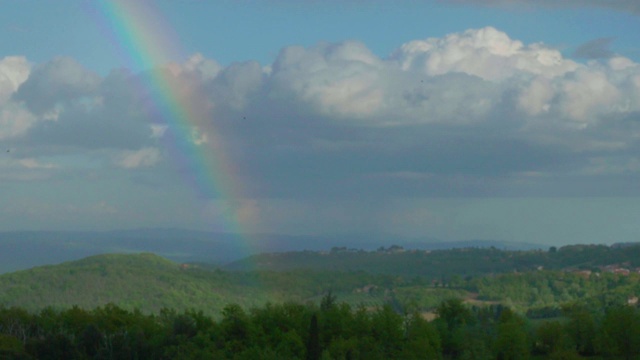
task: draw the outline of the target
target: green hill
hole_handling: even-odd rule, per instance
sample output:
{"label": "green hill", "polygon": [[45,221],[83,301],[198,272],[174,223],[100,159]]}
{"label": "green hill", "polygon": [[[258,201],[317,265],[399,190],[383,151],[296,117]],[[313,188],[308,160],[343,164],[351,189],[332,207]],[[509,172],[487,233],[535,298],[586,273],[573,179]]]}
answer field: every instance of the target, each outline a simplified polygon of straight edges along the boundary
{"label": "green hill", "polygon": [[134,254],[128,255],[110,254],[94,256],[77,261],[50,266],[39,267],[0,276],[0,303],[7,305],[20,305],[29,309],[36,309],[44,306],[63,307],[75,305],[85,308],[91,308],[111,302],[126,307],[137,307],[143,310],[156,311],[163,307],[185,308],[192,304],[198,304],[204,301],[214,303],[221,302],[225,292],[217,291],[213,286],[215,279],[206,280],[200,277],[185,273],[178,264],[152,254]]}
{"label": "green hill", "polygon": [[640,267],[640,244],[635,243],[610,246],[600,245],[569,245],[557,249],[552,247],[549,251],[543,250],[510,251],[498,249],[494,247],[484,248],[473,247],[441,250],[406,250],[399,246],[393,246],[372,251],[342,248],[334,248],[328,252],[305,251],[280,253],[260,254],[227,264],[224,268],[230,270],[251,270],[288,271],[296,269],[310,269],[318,271],[362,271],[370,273],[413,277],[417,276],[439,281],[449,279],[455,276],[480,276],[510,272],[525,272],[543,268],[552,270],[575,269],[592,269],[614,264],[624,264],[632,268]]}
{"label": "green hill", "polygon": [[47,306],[62,309],[74,306],[90,309],[112,303],[129,310],[138,309],[146,313],[157,313],[164,308],[183,310],[191,309],[218,316],[222,308],[231,302],[246,308],[260,307],[269,302],[317,302],[329,291],[352,306],[376,307],[382,304],[391,304],[398,310],[410,308],[428,311],[444,299],[454,297],[476,302],[505,303],[523,312],[531,308],[556,308],[565,303],[581,300],[595,304],[627,301],[640,295],[639,245],[612,246],[578,245],[548,251],[504,251],[493,248],[426,251],[406,251],[398,246],[371,252],[335,248],[330,252],[299,252],[261,255],[231,264],[225,269],[203,264],[180,264],[150,253],[97,255],[80,260],[0,275],[0,306],[19,306],[36,312]]}
{"label": "green hill", "polygon": [[390,283],[393,279],[361,273],[343,273],[338,276],[331,272],[293,271],[284,273],[270,272],[231,272],[190,264],[178,264],[153,254],[144,253],[140,254],[113,254],[99,255],[57,265],[46,266],[0,275],[0,306],[19,306],[31,310],[38,310],[44,307],[67,308],[75,305],[88,310],[111,302],[128,309],[136,308],[148,313],[155,313],[164,307],[180,310],[193,309],[216,315],[226,304],[235,303],[247,308],[261,306],[268,302],[279,302],[294,301],[298,302],[317,301],[328,289],[349,296],[354,303],[370,301],[378,303],[383,299],[369,294],[352,295],[355,290],[373,283]]}

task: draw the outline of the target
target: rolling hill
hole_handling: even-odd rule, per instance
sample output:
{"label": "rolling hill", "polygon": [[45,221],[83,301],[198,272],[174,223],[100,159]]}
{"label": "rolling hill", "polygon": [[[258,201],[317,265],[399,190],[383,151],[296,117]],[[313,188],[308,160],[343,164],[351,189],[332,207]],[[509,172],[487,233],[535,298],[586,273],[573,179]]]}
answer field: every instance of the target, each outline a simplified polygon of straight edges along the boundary
{"label": "rolling hill", "polygon": [[155,314],[165,307],[180,310],[193,309],[217,315],[226,304],[234,303],[246,308],[261,306],[269,302],[316,302],[329,291],[351,305],[377,306],[383,303],[390,303],[399,308],[409,305],[425,309],[433,308],[441,300],[452,297],[493,301],[517,301],[511,304],[524,311],[531,306],[558,306],[562,303],[590,296],[597,302],[615,293],[616,301],[640,294],[640,247],[636,243],[609,247],[601,245],[573,245],[547,251],[506,251],[493,248],[471,248],[429,251],[405,250],[398,246],[369,251],[334,248],[328,252],[297,252],[261,254],[222,267],[201,263],[178,263],[150,253],[97,255],[56,265],[43,266],[0,275],[0,306],[20,306],[35,312],[45,307],[66,308],[73,306],[89,309],[111,303],[129,309],[136,309]]}
{"label": "rolling hill", "polygon": [[235,303],[245,307],[259,306],[268,302],[305,301],[318,299],[328,290],[349,294],[355,289],[371,284],[385,281],[382,277],[361,273],[343,274],[339,276],[325,272],[293,271],[284,273],[268,272],[233,272],[221,271],[215,268],[205,268],[194,265],[176,263],[153,254],[143,253],[139,254],[104,254],[55,265],[44,266],[0,275],[0,306],[20,306],[33,311],[49,306],[56,308],[67,308],[73,306],[89,309],[111,303],[129,309],[136,308],[148,313],[157,312],[163,308],[171,308],[181,310],[194,309],[216,315],[226,304]]}
{"label": "rolling hill", "polygon": [[309,251],[321,251],[336,246],[342,246],[372,250],[380,246],[395,244],[417,249],[443,249],[473,247],[494,247],[499,249],[520,250],[536,248],[538,245],[482,240],[459,242],[439,242],[433,239],[405,239],[383,234],[372,235],[358,234],[347,234],[329,237],[277,234],[255,234],[251,236],[252,247],[248,249],[246,245],[247,239],[235,234],[215,232],[178,229],[157,229],[148,229],[104,231],[30,231],[0,232],[0,274],[13,271],[26,269],[36,266],[55,264],[79,259],[89,256],[108,253],[134,253],[147,252],[156,254],[177,262],[197,262],[212,263],[218,265],[238,260],[250,255],[255,255],[261,252]]}

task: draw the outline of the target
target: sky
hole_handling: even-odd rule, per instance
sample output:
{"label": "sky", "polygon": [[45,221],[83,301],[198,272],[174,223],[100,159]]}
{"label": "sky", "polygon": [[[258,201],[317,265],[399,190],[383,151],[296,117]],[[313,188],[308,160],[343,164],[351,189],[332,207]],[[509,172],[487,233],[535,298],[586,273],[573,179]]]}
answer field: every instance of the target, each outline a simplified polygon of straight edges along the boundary
{"label": "sky", "polygon": [[259,1],[167,1],[0,0],[0,217],[0,231],[35,230],[103,230],[149,228],[181,228],[229,232],[320,235],[375,234],[417,239],[461,240],[486,239],[554,245],[638,241],[640,226],[640,6],[636,0],[543,0]]}

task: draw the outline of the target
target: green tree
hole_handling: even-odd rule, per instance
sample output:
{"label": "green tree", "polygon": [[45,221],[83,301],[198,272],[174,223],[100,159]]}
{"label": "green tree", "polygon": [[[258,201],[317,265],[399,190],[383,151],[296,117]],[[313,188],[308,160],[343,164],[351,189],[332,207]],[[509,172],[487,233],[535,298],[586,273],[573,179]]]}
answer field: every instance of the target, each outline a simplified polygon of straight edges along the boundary
{"label": "green tree", "polygon": [[583,356],[593,356],[596,351],[595,341],[597,332],[596,329],[596,322],[591,311],[582,305],[574,304],[574,305],[566,307],[563,310],[565,314],[569,319],[565,326],[566,326],[565,332],[567,333],[575,347],[576,351]]}
{"label": "green tree", "polygon": [[309,332],[307,343],[306,352],[306,360],[319,360],[322,352],[320,345],[320,339],[318,323],[317,315],[313,314],[310,321]]}
{"label": "green tree", "polygon": [[23,343],[15,337],[10,335],[6,335],[0,334],[0,359],[26,359],[30,358],[26,352]]}
{"label": "green tree", "polygon": [[523,318],[507,308],[501,313],[497,329],[497,334],[494,349],[497,360],[524,360],[529,358],[530,354],[530,350],[529,341],[527,333],[527,325]]}
{"label": "green tree", "polygon": [[610,309],[607,312],[603,321],[601,333],[603,349],[604,352],[623,357],[625,359],[636,359],[640,354],[640,325],[640,316],[635,308],[628,306],[618,306]]}
{"label": "green tree", "polygon": [[450,299],[442,302],[436,309],[437,318],[434,322],[439,332],[442,344],[442,349],[444,354],[451,357],[456,357],[460,355],[463,350],[466,341],[465,334],[467,330],[467,326],[472,322],[473,318],[469,309],[464,305],[460,299]]}
{"label": "green tree", "polygon": [[221,333],[224,348],[230,356],[233,354],[239,353],[250,347],[250,343],[252,339],[249,319],[245,311],[238,304],[229,304],[223,310],[223,317],[220,323]]}
{"label": "green tree", "polygon": [[403,349],[401,358],[406,359],[439,359],[441,354],[441,345],[439,335],[434,326],[422,317],[420,313],[416,312],[405,318],[406,328],[406,342]]}
{"label": "green tree", "polygon": [[385,357],[390,359],[394,358],[398,358],[398,355],[403,345],[404,334],[403,333],[403,320],[401,316],[395,312],[393,310],[390,305],[385,305],[373,313],[372,318],[372,334],[375,341],[381,344],[382,350]]}
{"label": "green tree", "polygon": [[575,344],[572,340],[564,325],[557,321],[548,321],[543,323],[535,330],[534,347],[533,351],[537,354],[549,357],[553,354],[564,354],[565,356],[570,353],[577,355]]}

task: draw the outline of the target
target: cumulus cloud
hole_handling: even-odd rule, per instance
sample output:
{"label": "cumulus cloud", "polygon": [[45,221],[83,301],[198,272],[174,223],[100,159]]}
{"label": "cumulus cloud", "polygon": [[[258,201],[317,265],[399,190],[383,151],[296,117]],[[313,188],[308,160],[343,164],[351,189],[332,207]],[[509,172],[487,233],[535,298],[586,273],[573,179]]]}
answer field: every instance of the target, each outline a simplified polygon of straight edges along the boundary
{"label": "cumulus cloud", "polygon": [[525,73],[555,77],[576,69],[578,65],[572,61],[563,58],[559,51],[540,44],[533,44],[525,47],[522,42],[512,39],[505,33],[491,27],[469,30],[462,33],[451,34],[439,39],[432,38],[412,41],[403,45],[395,53],[393,57],[399,62],[403,70],[414,70],[431,76],[457,72],[473,75],[491,81],[503,80],[513,76],[518,73]]}
{"label": "cumulus cloud", "polygon": [[273,66],[270,80],[274,83],[271,95],[280,97],[285,96],[295,97],[311,105],[319,112],[341,116],[364,116],[373,114],[381,107],[383,98],[383,90],[380,86],[382,61],[372,54],[362,43],[354,42],[346,42],[339,44],[332,44],[322,43],[310,49],[295,47],[286,48],[280,53]]}
{"label": "cumulus cloud", "polygon": [[66,57],[58,57],[49,62],[34,68],[26,81],[20,87],[14,96],[19,101],[23,101],[30,110],[38,115],[54,110],[56,105],[63,105],[73,100],[80,101],[92,97],[96,89],[100,82],[100,77],[96,74],[87,70],[73,59]]}
{"label": "cumulus cloud", "polygon": [[0,60],[0,104],[5,103],[21,84],[25,82],[29,76],[31,66],[25,57],[15,56],[8,56]]}
{"label": "cumulus cloud", "polygon": [[[365,194],[481,194],[499,191],[505,180],[525,181],[600,173],[627,174],[619,169],[626,166],[634,173],[638,163],[623,157],[640,148],[640,65],[620,55],[596,56],[584,64],[565,58],[558,50],[541,43],[526,44],[497,29],[490,27],[468,30],[438,38],[417,39],[400,45],[388,58],[378,57],[361,42],[320,43],[310,47],[291,46],[282,49],[273,63],[266,67],[251,61],[223,66],[198,54],[185,61],[135,74],[119,69],[101,78],[69,58],[58,58],[32,68],[25,59],[3,60],[0,74],[14,74],[0,83],[6,101],[0,105],[0,137],[36,148],[30,156],[56,151],[62,154],[100,153],[118,167],[131,170],[157,165],[175,136],[186,137],[201,151],[214,153],[239,166],[237,176],[253,193],[279,197]],[[186,118],[172,119],[167,103],[157,103],[165,94],[147,86],[156,76],[164,76]],[[616,167],[604,167],[599,164],[609,158],[617,157]],[[522,174],[545,174],[539,177]]]}
{"label": "cumulus cloud", "polygon": [[36,121],[35,117],[20,104],[11,101],[11,98],[17,90],[27,79],[30,73],[31,65],[26,58],[18,56],[9,56],[0,60],[0,140],[11,138],[24,134],[32,125]]}
{"label": "cumulus cloud", "polygon": [[0,106],[0,140],[2,140],[16,137],[26,133],[29,128],[36,122],[36,117],[31,113],[18,104],[10,103]]}

